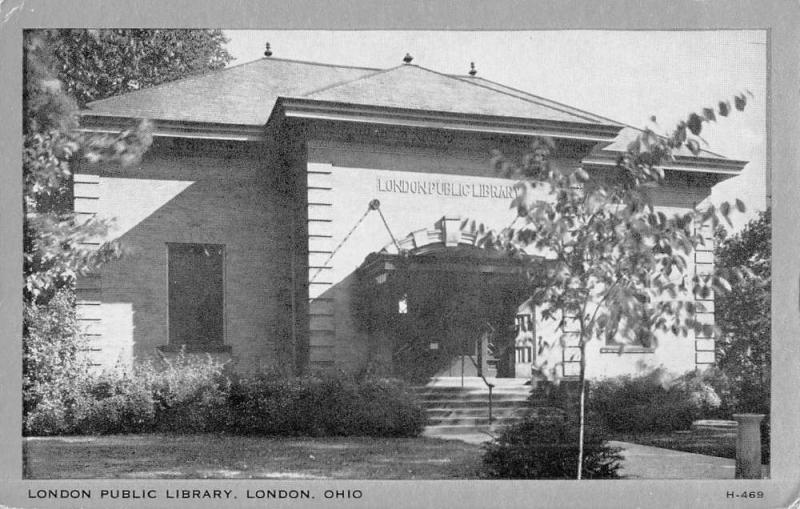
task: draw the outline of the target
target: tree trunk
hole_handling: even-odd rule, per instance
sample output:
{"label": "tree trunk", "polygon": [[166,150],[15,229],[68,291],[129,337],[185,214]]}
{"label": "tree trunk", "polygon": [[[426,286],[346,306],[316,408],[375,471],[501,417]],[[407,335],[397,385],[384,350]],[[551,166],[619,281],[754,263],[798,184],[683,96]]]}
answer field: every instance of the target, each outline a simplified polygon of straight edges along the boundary
{"label": "tree trunk", "polygon": [[579,374],[580,386],[579,415],[579,450],[578,455],[577,480],[582,480],[582,470],[584,455],[584,439],[585,417],[585,345],[582,339],[580,346],[580,353],[581,357],[580,362],[580,370]]}

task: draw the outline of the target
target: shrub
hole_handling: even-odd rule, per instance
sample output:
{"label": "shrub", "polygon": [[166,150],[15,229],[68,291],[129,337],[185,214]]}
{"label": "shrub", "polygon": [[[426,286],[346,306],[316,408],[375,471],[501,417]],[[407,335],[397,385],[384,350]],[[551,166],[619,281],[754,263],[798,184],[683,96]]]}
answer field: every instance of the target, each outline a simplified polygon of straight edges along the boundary
{"label": "shrub", "polygon": [[125,371],[112,371],[103,373],[88,379],[74,405],[71,425],[75,433],[88,434],[131,433],[152,431],[154,419],[154,404],[152,394],[147,380]]}
{"label": "shrub", "polygon": [[46,304],[25,303],[23,314],[23,431],[27,434],[48,434],[60,432],[68,427],[69,411],[80,391],[81,380],[87,371],[88,366],[78,353],[83,345],[74,308],[74,294],[68,289],[59,290]]}
{"label": "shrub", "polygon": [[[576,477],[577,466],[579,429],[577,423],[570,419],[554,417],[528,418],[519,423],[506,428],[496,440],[484,446],[483,466],[485,475],[491,478],[522,479],[572,479]],[[582,470],[582,477],[588,479],[606,479],[618,477],[619,462],[623,459],[618,449],[609,446],[599,429],[594,427],[585,427],[584,462]]]}
{"label": "shrub", "polygon": [[133,433],[138,432],[198,432],[223,430],[227,414],[228,380],[223,373],[223,364],[213,361],[210,357],[198,359],[181,354],[173,361],[142,362],[132,370],[119,366],[101,373],[83,371],[69,375],[61,374],[46,383],[33,386],[39,394],[37,406],[27,415],[24,432],[28,435]]}
{"label": "shrub", "polygon": [[330,436],[335,435],[389,436],[414,436],[420,433],[425,424],[426,415],[424,409],[416,403],[407,387],[401,381],[369,377],[360,379],[342,373],[334,375],[306,376],[286,380],[276,375],[260,375],[250,378],[241,378],[233,383],[229,397],[230,409],[228,427],[232,432],[249,434]]}
{"label": "shrub", "polygon": [[29,435],[133,433],[140,432],[223,432],[268,435],[343,436],[417,436],[426,423],[426,413],[401,381],[368,376],[356,377],[344,373],[286,378],[277,373],[232,378],[224,372],[224,365],[209,357],[201,358],[181,354],[172,359],[139,363],[133,371],[120,366],[100,374],[83,371],[70,376],[61,375],[35,385],[36,404],[25,420],[25,433]]}
{"label": "shrub", "polygon": [[688,429],[693,421],[719,408],[721,401],[711,385],[694,375],[686,375],[680,378],[671,380],[664,370],[658,369],[646,375],[634,377],[626,376],[594,382],[590,386],[588,401],[588,411],[610,430],[624,432],[669,431]]}
{"label": "shrub", "polygon": [[231,382],[224,372],[225,364],[215,360],[209,355],[201,357],[189,356],[182,352],[173,359],[163,359],[159,364],[147,363],[137,366],[137,375],[147,380],[152,395],[154,406],[154,427],[157,431],[186,433],[220,431],[224,429],[227,413],[227,401]]}

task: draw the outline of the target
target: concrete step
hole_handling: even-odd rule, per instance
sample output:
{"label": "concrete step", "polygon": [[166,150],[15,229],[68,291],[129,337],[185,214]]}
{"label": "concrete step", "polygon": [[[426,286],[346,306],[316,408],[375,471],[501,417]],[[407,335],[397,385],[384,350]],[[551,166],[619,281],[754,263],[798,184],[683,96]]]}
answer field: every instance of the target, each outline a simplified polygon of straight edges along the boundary
{"label": "concrete step", "polygon": [[[488,409],[479,414],[462,414],[458,413],[434,417],[428,416],[428,426],[449,426],[455,424],[489,424],[489,412]],[[501,422],[506,423],[515,422],[521,420],[525,414],[523,411],[517,412],[501,413],[492,410],[492,421],[497,423]]]}
{"label": "concrete step", "polygon": [[[426,406],[434,406],[442,404],[454,404],[452,405],[479,403],[488,403],[489,399],[489,395],[471,395],[467,396],[451,395],[440,395],[430,395],[423,397],[417,397],[418,402]],[[524,404],[528,401],[527,397],[508,395],[492,395],[492,402],[497,403],[505,403]]]}
{"label": "concrete step", "polygon": [[426,427],[422,435],[430,437],[453,435],[464,435],[487,434],[487,440],[492,436],[498,435],[507,424],[503,424],[494,423],[490,424],[473,425],[471,424],[462,425],[432,426]]}
{"label": "concrete step", "polygon": [[[427,416],[434,417],[442,417],[458,415],[459,416],[467,416],[484,415],[488,413],[488,404],[483,406],[463,407],[426,407]],[[498,406],[492,405],[493,414],[500,415],[509,415],[518,413],[524,410],[530,410],[526,407],[517,405],[511,406]]]}
{"label": "concrete step", "polygon": [[[427,409],[459,409],[488,408],[488,400],[476,401],[442,400],[431,400],[423,403],[423,406]],[[527,405],[524,400],[518,401],[494,401],[493,399],[492,404],[493,408],[511,408],[526,407]]]}

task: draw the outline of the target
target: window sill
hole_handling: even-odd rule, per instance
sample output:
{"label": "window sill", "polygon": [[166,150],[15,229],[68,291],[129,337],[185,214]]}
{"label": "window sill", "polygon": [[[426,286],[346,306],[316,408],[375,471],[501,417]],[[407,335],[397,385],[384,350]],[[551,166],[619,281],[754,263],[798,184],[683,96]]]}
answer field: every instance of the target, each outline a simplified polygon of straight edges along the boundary
{"label": "window sill", "polygon": [[611,346],[601,347],[600,352],[608,354],[608,353],[619,354],[650,354],[655,353],[655,348],[649,347],[633,346],[629,346],[621,345],[619,346]]}
{"label": "window sill", "polygon": [[201,344],[197,345],[183,344],[172,344],[168,345],[163,345],[157,346],[157,349],[162,352],[169,353],[177,353],[183,351],[187,353],[230,353],[232,349],[231,345],[217,344]]}

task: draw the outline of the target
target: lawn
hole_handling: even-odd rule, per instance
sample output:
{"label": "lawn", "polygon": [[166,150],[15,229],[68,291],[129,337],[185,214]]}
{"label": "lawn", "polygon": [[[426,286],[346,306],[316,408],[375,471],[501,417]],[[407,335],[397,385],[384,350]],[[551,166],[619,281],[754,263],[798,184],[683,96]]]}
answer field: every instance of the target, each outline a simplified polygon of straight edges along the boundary
{"label": "lawn", "polygon": [[735,447],[736,435],[735,431],[697,430],[685,431],[659,432],[620,434],[614,434],[612,439],[622,441],[674,450],[727,458],[735,460]]}
{"label": "lawn", "polygon": [[121,478],[251,478],[274,479],[462,479],[477,478],[481,456],[480,446],[454,440],[450,441],[431,438],[380,438],[358,437],[312,438],[275,438],[203,434],[191,435],[144,434],[128,435],[58,437],[37,437],[24,439],[25,478],[34,479],[80,478],[84,479]]}
{"label": "lawn", "polygon": [[[631,434],[615,434],[612,439],[622,441],[674,450],[732,459],[736,459],[736,432],[729,430],[696,429],[689,431],[658,432]],[[762,447],[762,464],[768,464],[770,457],[768,443],[764,443]]]}

